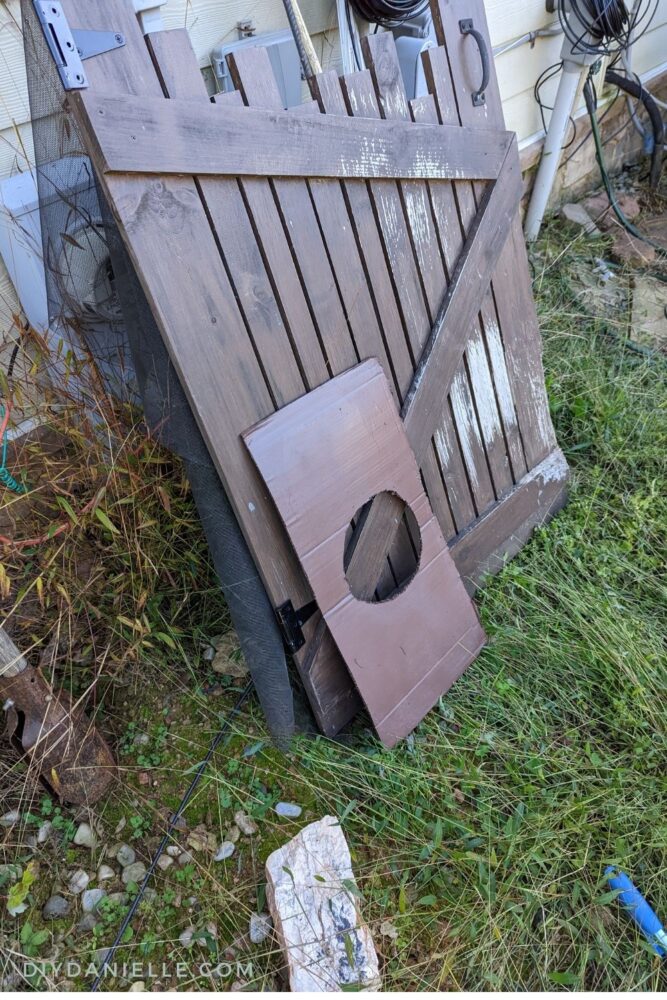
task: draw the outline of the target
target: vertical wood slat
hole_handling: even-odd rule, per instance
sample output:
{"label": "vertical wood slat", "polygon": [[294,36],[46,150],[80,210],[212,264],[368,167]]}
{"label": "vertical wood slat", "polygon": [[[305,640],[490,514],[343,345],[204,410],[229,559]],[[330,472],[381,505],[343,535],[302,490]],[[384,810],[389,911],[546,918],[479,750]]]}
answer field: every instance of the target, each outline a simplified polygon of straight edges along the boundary
{"label": "vertical wood slat", "polygon": [[[475,329],[469,350],[473,355],[469,360],[469,368],[479,373],[482,383],[476,393],[478,399],[498,400],[495,408],[502,416],[503,439],[493,433],[496,426],[495,414],[490,427],[491,446],[509,453],[514,481],[518,481],[526,472],[525,459],[507,372],[507,367],[499,339],[499,323],[492,291],[488,288],[481,303],[479,321]],[[429,110],[429,120],[440,120],[442,124],[456,125],[459,121],[453,93],[446,88],[447,58],[444,48],[428,51],[424,61],[426,77],[432,90],[440,95],[440,104],[436,109],[433,94],[423,101],[422,107],[433,105],[434,118]],[[465,182],[441,187],[448,189],[459,220],[460,238],[453,240],[452,253],[456,256],[466,233],[476,214],[478,204],[472,184]],[[489,373],[489,364],[494,377],[492,382]],[[484,190],[479,186],[478,195]],[[485,357],[488,350],[488,363]]]}
{"label": "vertical wood slat", "polygon": [[[512,225],[509,238],[499,261],[492,287],[498,314],[499,326],[511,379],[512,388],[527,465],[530,470],[557,446],[550,417],[542,367],[541,341],[521,225],[518,216]],[[483,0],[431,0],[431,7],[438,42],[445,47],[449,74],[438,81],[434,95],[439,104],[455,101],[459,124],[483,127],[504,127],[504,118],[495,68],[491,60],[489,84],[486,89],[484,106],[474,107],[470,96],[480,77],[481,68],[473,38],[460,34],[459,20],[472,17],[476,28],[483,34],[489,52],[491,47]],[[428,52],[424,63],[428,67]]]}
{"label": "vertical wood slat", "polygon": [[[486,316],[482,326],[477,320],[472,329],[466,351],[468,377],[474,396],[476,408],[492,476],[496,496],[501,497],[511,488],[513,481],[504,429],[505,413],[501,419],[502,406],[497,405],[494,384],[485,348]],[[451,275],[463,245],[464,234],[460,221],[453,185],[431,182],[429,188],[438,235],[447,274]],[[413,120],[423,123],[438,124],[438,117],[434,99],[430,94],[410,102],[410,109]],[[513,406],[510,413],[516,428]],[[507,379],[504,363],[502,369]]]}
{"label": "vertical wood slat", "polygon": [[[470,454],[469,476],[476,488],[479,513],[510,488],[512,480],[486,358],[481,342],[478,328],[471,330],[471,344],[466,350],[466,359],[456,378],[452,399],[462,435],[467,430],[467,450]],[[451,186],[423,181],[402,181],[401,186],[421,272],[426,278],[425,284],[432,322],[448,283],[442,261],[433,251],[437,246],[435,234],[430,231],[431,211],[425,196],[440,198],[446,190],[451,192]],[[386,117],[410,120],[410,111],[404,89],[393,36],[388,33],[367,36],[363,41],[364,54],[371,65],[375,84]],[[450,271],[454,267],[456,256],[445,263]],[[449,211],[456,213],[456,205],[450,204]],[[486,474],[487,461],[490,479]]]}
{"label": "vertical wood slat", "polygon": [[[447,287],[447,276],[439,250],[438,241],[433,231],[434,223],[429,196],[429,185],[423,181],[400,181],[399,187],[407,218],[408,229],[423,278],[427,309],[427,324],[417,331],[418,355],[420,355]],[[465,365],[463,362],[456,375],[450,396],[454,419],[477,513],[481,513],[495,501],[495,495],[483,442],[479,429]],[[368,36],[362,40],[362,47],[384,117],[390,119],[410,120],[410,112],[404,89],[393,36],[389,33]]]}
{"label": "vertical wood slat", "polygon": [[[346,180],[341,184],[349,207],[350,219],[356,233],[369,285],[372,290],[387,349],[387,362],[385,370],[389,379],[394,375],[396,399],[400,407],[403,401],[404,388],[411,380],[413,368],[390,270],[378,229],[373,202],[366,181]],[[440,471],[433,455],[429,453],[422,469],[427,492],[446,539],[452,537],[456,530],[446,493],[442,485]],[[346,115],[350,113],[346,105],[341,82],[332,70],[316,76],[311,83],[324,112],[328,114]]]}
{"label": "vertical wood slat", "polygon": [[[274,192],[291,239],[306,292],[311,301],[316,322],[327,325],[328,334],[323,339],[329,351],[329,366],[333,375],[349,369],[363,357],[379,357],[388,367],[384,345],[352,228],[341,224],[348,213],[340,185],[336,182],[289,179],[275,180]],[[282,101],[266,49],[249,49],[239,51],[230,58],[230,72],[247,105],[269,109],[282,110]],[[384,596],[395,588],[396,579],[406,579],[415,566],[415,555],[405,528],[399,530],[381,579],[377,582],[380,595]]]}
{"label": "vertical wood slat", "polygon": [[[276,513],[263,500],[267,492],[252,462],[239,445],[239,433],[272,411],[274,407],[222,262],[199,189],[193,178],[147,178],[111,176],[102,179],[155,317],[218,470],[254,554],[272,601],[277,604],[289,598],[298,606],[310,598],[310,592]],[[90,61],[88,90],[71,95],[74,112],[91,92],[163,95],[135,16],[123,0],[109,0],[105,11],[110,20],[126,37],[126,46]],[[312,676],[305,670],[304,682],[321,729],[334,734],[356,711],[359,703],[345,667],[332,642],[327,642],[321,657],[327,669]],[[96,10],[81,0],[66,0],[65,11],[70,22],[93,29],[98,28]],[[225,382],[224,392],[220,392],[219,375],[227,369],[232,355],[240,377]],[[176,258],[182,267],[175,282],[172,264]],[[162,241],[169,246],[170,254],[163,254]],[[315,631],[316,620],[305,631]],[[258,557],[270,551],[271,559]]]}
{"label": "vertical wood slat", "polygon": [[[368,185],[376,226],[380,232],[386,262],[402,321],[403,347],[396,327],[392,328],[395,337],[393,355],[400,396],[404,398],[412,379],[420,351],[419,331],[431,329],[401,202],[399,188],[395,181],[371,180]],[[370,73],[366,71],[346,75],[341,81],[349,111],[353,116],[379,118],[380,113]],[[448,522],[453,523],[435,452],[429,448],[422,467],[429,499],[445,533],[451,532]]]}
{"label": "vertical wood slat", "polygon": [[[245,313],[252,330],[272,323],[280,353],[273,356],[272,365],[279,370],[285,369],[282,377],[291,379],[284,389],[290,401],[304,394],[304,385],[282,361],[291,347],[281,336],[281,318],[273,287],[265,280],[263,258],[266,253],[259,232],[266,237],[273,259],[272,278],[290,291],[297,287],[302,297],[301,285],[290,254],[275,260],[276,233],[267,231],[267,225],[284,233],[268,179],[249,178],[238,184],[225,178],[198,180],[207,203],[212,225],[217,228],[224,254],[231,258],[240,307]],[[330,641],[319,644],[317,669],[313,669],[307,649],[297,654],[296,659],[314,705],[320,726],[337,731],[347,715],[358,708],[356,693],[349,676],[334,669],[340,656],[334,644]],[[206,89],[186,29],[151,34],[148,41],[168,96],[182,98],[207,99]],[[225,106],[243,100],[239,91],[221,96],[217,102],[223,115]],[[269,101],[273,97],[264,73],[258,73],[255,78],[258,89],[264,87]],[[381,585],[389,592],[396,585],[387,566]],[[315,327],[311,331],[310,356],[317,359]],[[304,633],[323,635],[315,620]],[[320,371],[308,365],[308,377],[317,378]],[[294,305],[301,310],[301,297],[287,303],[288,310]],[[251,205],[264,213],[259,217],[252,215]],[[220,201],[226,194],[231,183],[230,197]]]}

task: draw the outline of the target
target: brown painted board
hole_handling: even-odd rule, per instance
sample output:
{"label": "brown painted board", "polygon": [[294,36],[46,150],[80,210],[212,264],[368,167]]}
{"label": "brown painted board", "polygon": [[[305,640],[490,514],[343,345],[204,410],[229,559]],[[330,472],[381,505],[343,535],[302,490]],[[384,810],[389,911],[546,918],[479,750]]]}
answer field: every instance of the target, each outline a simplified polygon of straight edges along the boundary
{"label": "brown painted board", "polygon": [[[475,658],[486,638],[426,497],[420,475],[387,380],[379,363],[373,358],[339,376],[272,415],[244,434],[245,442],[277,506],[325,620],[366,705],[381,739],[389,747],[408,734]],[[414,577],[397,595],[376,604],[354,597],[344,571],[345,536],[353,513],[371,497],[384,490],[397,494],[412,510],[421,535],[420,561]]]}
{"label": "brown painted board", "polygon": [[[203,435],[257,563],[271,601],[276,606],[289,599],[299,608],[313,597],[261,479],[240,439],[240,432],[275,410],[271,378],[263,367],[239,300],[255,293],[251,283],[239,290],[227,265],[222,242],[228,231],[212,230],[207,195],[193,177],[99,174],[100,181]],[[64,0],[63,7],[70,24],[95,30],[107,24],[124,33],[127,45],[88,61],[89,88],[68,96],[78,121],[88,118],[86,108],[96,93],[138,94],[166,99],[131,5],[123,0],[107,0],[103,15],[85,0]],[[358,697],[335,645],[325,637],[326,653],[320,653],[318,672],[311,671],[313,656],[302,657],[301,676],[321,730],[334,735],[358,710]],[[308,638],[319,630],[315,619],[304,630]],[[95,164],[95,145],[89,148]]]}
{"label": "brown painted board", "polygon": [[140,99],[129,95],[95,96],[85,101],[89,122],[89,138],[96,145],[98,162],[105,173],[137,173],[211,175],[309,176],[314,177],[432,177],[452,180],[464,177],[496,178],[514,134],[506,132],[377,121],[372,124],[338,116],[302,115],[256,109],[232,109],[223,118],[208,101],[196,106],[180,100]]}
{"label": "brown painted board", "polygon": [[[548,407],[541,356],[541,340],[521,223],[517,213],[512,223],[510,234],[499,260],[493,285],[493,292],[504,352],[508,368],[527,466],[530,470],[557,446]],[[431,75],[429,53],[425,53],[424,64],[431,90],[439,106],[441,121],[486,129],[494,127],[504,128],[504,118],[494,61],[490,65],[490,79],[485,91],[485,103],[479,106],[473,105],[472,94],[481,80],[481,66],[478,48],[473,37],[460,34],[460,19],[472,19],[474,26],[483,36],[488,52],[492,51],[485,10],[484,0],[430,0],[437,40],[445,49],[445,58],[437,57],[437,71]],[[463,184],[476,197],[480,194],[477,185]]]}

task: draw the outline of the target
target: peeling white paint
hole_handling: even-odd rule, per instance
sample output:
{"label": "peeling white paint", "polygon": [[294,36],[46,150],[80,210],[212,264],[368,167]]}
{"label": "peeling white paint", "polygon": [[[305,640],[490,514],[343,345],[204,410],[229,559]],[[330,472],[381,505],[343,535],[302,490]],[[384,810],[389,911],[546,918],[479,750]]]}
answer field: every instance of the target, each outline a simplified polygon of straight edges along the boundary
{"label": "peeling white paint", "polygon": [[442,428],[438,428],[434,435],[434,442],[437,454],[443,470],[449,469],[450,455],[444,431]]}
{"label": "peeling white paint", "polygon": [[450,396],[463,457],[471,484],[474,490],[478,487],[479,483],[474,455],[473,445],[475,440],[481,445],[468,392],[463,382],[463,377],[458,370],[451,385]]}
{"label": "peeling white paint", "polygon": [[486,353],[480,332],[478,328],[470,340],[466,351],[471,382],[476,404],[483,437],[487,445],[492,444],[502,432],[490,373]]}
{"label": "peeling white paint", "polygon": [[256,508],[253,502],[249,502],[248,505],[248,510],[252,513],[254,512]]}
{"label": "peeling white paint", "polygon": [[485,318],[485,325],[486,339],[493,372],[497,395],[502,418],[506,428],[515,428],[517,424],[514,404],[500,332],[496,322]]}

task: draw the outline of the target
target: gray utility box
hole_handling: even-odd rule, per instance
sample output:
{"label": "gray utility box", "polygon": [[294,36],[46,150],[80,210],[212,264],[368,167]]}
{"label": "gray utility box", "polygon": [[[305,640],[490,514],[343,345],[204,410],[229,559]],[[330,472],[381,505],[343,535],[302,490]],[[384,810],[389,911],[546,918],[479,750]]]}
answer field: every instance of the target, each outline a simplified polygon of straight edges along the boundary
{"label": "gray utility box", "polygon": [[302,83],[301,68],[297,48],[290,30],[277,32],[243,38],[232,42],[218,45],[211,52],[211,63],[220,91],[227,92],[234,89],[227,61],[229,54],[250,46],[267,48],[274,75],[279,87],[285,108],[297,106],[302,103]]}

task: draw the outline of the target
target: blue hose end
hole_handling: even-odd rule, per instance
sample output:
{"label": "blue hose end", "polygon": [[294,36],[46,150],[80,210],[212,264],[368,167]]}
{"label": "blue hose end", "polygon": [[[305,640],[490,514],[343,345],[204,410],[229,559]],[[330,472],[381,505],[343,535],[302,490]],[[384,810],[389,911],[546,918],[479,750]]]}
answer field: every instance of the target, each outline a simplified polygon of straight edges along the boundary
{"label": "blue hose end", "polygon": [[605,871],[610,887],[615,890],[619,890],[618,901],[648,940],[657,955],[664,958],[667,953],[667,933],[659,919],[644,897],[634,885],[628,875],[610,865]]}

